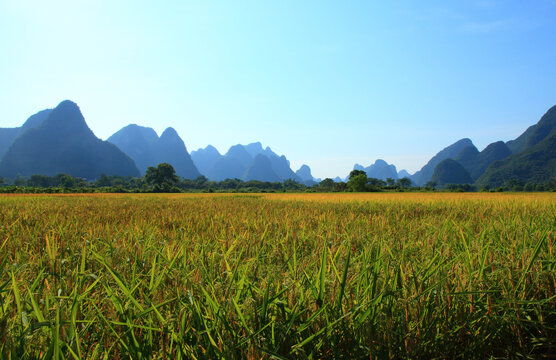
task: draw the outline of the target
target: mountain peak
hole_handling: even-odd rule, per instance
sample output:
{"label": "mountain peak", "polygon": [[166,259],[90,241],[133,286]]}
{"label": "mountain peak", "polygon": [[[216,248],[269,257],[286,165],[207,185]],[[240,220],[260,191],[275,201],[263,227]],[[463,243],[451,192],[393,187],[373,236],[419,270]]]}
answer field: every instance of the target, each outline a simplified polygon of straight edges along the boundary
{"label": "mountain peak", "polygon": [[158,135],[155,130],[149,127],[145,127],[135,124],[129,124],[118,131],[108,138],[107,141],[116,144],[120,147],[125,147],[136,141],[134,139],[138,138],[142,138],[146,141],[151,143],[155,142],[159,139]]}
{"label": "mountain peak", "polygon": [[294,173],[304,182],[311,182],[315,181],[312,179],[314,179],[311,173],[311,170],[309,166],[305,164],[304,164]]}
{"label": "mountain peak", "polygon": [[474,146],[472,142],[469,138],[463,138],[443,149],[430,159],[429,162],[413,175],[412,180],[419,186],[423,185],[428,182],[431,178],[433,174],[434,170],[439,163],[446,159],[451,159],[456,158],[461,151],[467,147]]}
{"label": "mountain peak", "polygon": [[152,128],[144,127],[133,124],[125,127],[110,137],[108,140],[116,145],[134,160],[141,173],[145,173],[148,167],[157,165],[164,162],[171,164],[174,168],[178,176],[191,179],[198,177],[200,175],[191,158],[183,141],[179,136],[175,129],[171,127],[166,128],[159,138],[156,133]]}
{"label": "mountain peak", "polygon": [[243,145],[239,144],[233,146],[231,146],[225,156],[229,158],[232,158],[238,161],[245,167],[253,160],[253,158],[247,151]]}
{"label": "mountain peak", "polygon": [[382,159],[377,159],[371,166],[365,167],[359,164],[354,164],[354,170],[361,170],[365,172],[369,178],[374,178],[384,180],[388,178],[396,179],[398,178],[398,174],[395,166],[388,163]]}
{"label": "mountain peak", "polygon": [[463,138],[455,142],[455,143],[451,145],[459,145],[474,146],[471,140],[472,139],[467,138]]}
{"label": "mountain peak", "polygon": [[16,139],[6,153],[0,163],[0,171],[8,177],[13,177],[19,174],[23,176],[30,176],[36,174],[52,176],[59,173],[64,173],[88,179],[95,179],[102,173],[110,175],[115,174],[126,176],[138,176],[139,172],[133,161],[115,146],[97,138],[89,128],[77,104],[66,99],[50,112],[42,113],[46,117],[39,126],[27,130]]}
{"label": "mountain peak", "polygon": [[249,143],[249,144],[245,146],[250,147],[251,147],[259,149],[262,151],[262,146],[261,142],[255,142],[251,143]]}
{"label": "mountain peak", "polygon": [[264,153],[263,152],[263,148],[261,143],[259,142],[255,142],[247,145],[245,145],[245,150],[253,157],[254,157],[258,154]]}
{"label": "mountain peak", "polygon": [[165,129],[161,135],[160,138],[179,138],[179,136],[176,130],[172,127],[169,127]]}
{"label": "mountain peak", "polygon": [[78,110],[80,110],[79,109],[78,105],[74,102],[66,99],[66,100],[61,101],[56,108],[61,108],[59,107],[68,108],[74,108]]}
{"label": "mountain peak", "polygon": [[60,132],[60,137],[68,136],[72,138],[77,134],[81,134],[84,136],[95,137],[93,133],[88,126],[77,104],[69,100],[64,100],[50,112],[47,118],[42,123],[41,127],[45,127],[51,129],[55,129]]}
{"label": "mountain peak", "polygon": [[204,153],[213,155],[217,156],[221,156],[220,152],[212,145],[208,144],[205,148],[200,148],[196,151],[193,151],[192,154],[195,152],[200,153]]}

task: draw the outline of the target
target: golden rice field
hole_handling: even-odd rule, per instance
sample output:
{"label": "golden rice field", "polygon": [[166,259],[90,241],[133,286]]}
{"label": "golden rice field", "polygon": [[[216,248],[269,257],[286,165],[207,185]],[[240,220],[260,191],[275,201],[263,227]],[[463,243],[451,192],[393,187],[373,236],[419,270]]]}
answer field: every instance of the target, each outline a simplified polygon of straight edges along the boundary
{"label": "golden rice field", "polygon": [[0,195],[0,359],[235,359],[550,358],[556,353],[556,193],[531,194],[441,194],[394,193],[388,194],[333,194],[185,195]]}

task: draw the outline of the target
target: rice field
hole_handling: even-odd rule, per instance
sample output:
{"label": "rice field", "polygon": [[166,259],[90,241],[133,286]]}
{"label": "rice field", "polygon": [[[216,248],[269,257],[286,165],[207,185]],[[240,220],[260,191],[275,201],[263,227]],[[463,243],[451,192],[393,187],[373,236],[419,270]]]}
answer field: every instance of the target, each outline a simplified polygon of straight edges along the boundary
{"label": "rice field", "polygon": [[246,195],[221,194],[49,195],[0,195],[0,359],[236,359],[549,358],[556,354],[556,193],[428,194],[406,193],[376,194],[268,194]]}

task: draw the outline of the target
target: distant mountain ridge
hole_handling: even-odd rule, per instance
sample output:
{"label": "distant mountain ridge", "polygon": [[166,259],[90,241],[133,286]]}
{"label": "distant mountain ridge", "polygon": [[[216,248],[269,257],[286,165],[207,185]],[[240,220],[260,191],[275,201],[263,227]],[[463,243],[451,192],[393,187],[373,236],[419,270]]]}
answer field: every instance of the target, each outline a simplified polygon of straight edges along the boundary
{"label": "distant mountain ridge", "polygon": [[279,177],[274,171],[272,167],[272,163],[268,157],[262,154],[257,154],[253,159],[248,165],[242,177],[246,181],[252,180],[256,180],[270,182],[278,182],[282,180]]}
{"label": "distant mountain ridge", "polygon": [[36,114],[26,130],[16,138],[5,153],[0,162],[0,175],[10,178],[40,174],[52,176],[61,173],[65,173],[90,180],[96,179],[103,173],[107,175],[139,176],[139,172],[133,161],[118,148],[114,145],[98,139],[88,127],[78,106],[72,102],[68,100],[62,102],[53,110]]}
{"label": "distant mountain ridge", "polygon": [[[434,173],[431,180],[441,186],[446,185],[448,180],[455,184],[474,184],[479,188],[491,186],[495,187],[502,186],[509,181],[540,183],[544,183],[556,176],[556,105],[547,111],[541,118],[538,123],[529,127],[517,138],[508,142],[498,141],[490,144],[479,152],[475,146],[471,144],[465,147],[455,156],[450,156],[446,158],[454,161],[442,162],[437,164],[434,169]],[[465,171],[461,170],[455,163],[460,165]],[[415,173],[414,177],[422,174]],[[435,157],[440,157],[442,152]]]}
{"label": "distant mountain ridge", "polygon": [[506,181],[517,180],[523,182],[543,183],[556,176],[556,106],[552,106],[541,118],[538,123],[528,128],[522,135],[512,142],[508,142],[508,148],[512,150],[513,154],[501,160],[493,162],[477,180],[476,185],[481,187],[486,186],[502,186]]}
{"label": "distant mountain ridge", "polygon": [[[310,167],[304,164],[294,173],[286,156],[277,154],[268,147],[264,148],[260,142],[254,142],[246,145],[236,144],[223,155],[211,145],[189,153],[183,141],[175,130],[169,126],[159,137],[152,128],[131,124],[121,129],[110,137],[107,142],[98,139],[88,127],[78,106],[67,99],[53,109],[47,109],[30,116],[21,127],[0,128],[0,176],[11,178],[36,174],[53,175],[61,172],[91,180],[103,173],[108,175],[137,176],[144,174],[147,168],[163,162],[171,163],[180,177],[192,179],[205,175],[208,179],[218,181],[228,179],[271,181],[293,180],[309,185],[321,180],[313,178]],[[441,186],[448,185],[448,181],[457,184],[474,184],[478,187],[501,186],[507,183],[525,182],[542,183],[556,177],[556,105],[547,111],[536,124],[529,127],[517,138],[508,142],[496,141],[479,151],[469,138],[464,138],[441,150],[413,175],[404,170],[397,171],[396,166],[381,159],[366,167],[355,163],[354,169],[366,171],[368,177],[384,180],[409,177],[416,186],[423,186],[429,182],[437,183]],[[333,181],[348,181],[337,176]]]}
{"label": "distant mountain ridge", "polygon": [[411,177],[412,182],[419,186],[423,186],[424,185],[431,180],[435,168],[438,164],[444,160],[448,159],[452,159],[456,157],[463,149],[470,146],[474,146],[471,140],[467,138],[464,138],[460,140],[445,148],[438,153],[424,166]]}
{"label": "distant mountain ridge", "polygon": [[152,128],[131,124],[121,129],[117,132],[107,139],[107,141],[117,146],[134,160],[142,175],[144,174],[149,166],[156,166],[160,163],[170,163],[174,168],[178,176],[185,178],[193,179],[199,177],[200,173],[194,164],[183,141],[172,127],[168,127],[159,137],[156,132]]}
{"label": "distant mountain ridge", "polygon": [[0,160],[17,137],[24,133],[28,130],[40,126],[45,119],[49,116],[53,109],[45,109],[29,117],[21,127],[11,128],[0,128]]}
{"label": "distant mountain ridge", "polygon": [[295,173],[302,181],[305,185],[309,185],[309,186],[317,183],[316,179],[312,176],[311,170],[309,166],[305,164],[303,164]]}
{"label": "distant mountain ridge", "polygon": [[365,167],[359,164],[354,164],[354,170],[360,170],[365,171],[368,178],[374,178],[382,180],[386,180],[388,178],[394,179],[394,180],[398,179],[398,173],[394,164],[389,164],[385,161],[381,159],[377,159],[371,166]]}
{"label": "distant mountain ridge", "polygon": [[275,181],[282,181],[291,179],[302,182],[301,178],[291,170],[289,162],[285,156],[280,156],[273,152],[269,147],[263,148],[261,142],[257,142],[244,145],[238,144],[230,147],[226,154],[221,155],[213,146],[209,145],[205,148],[190,152],[191,156],[195,164],[208,179],[216,181],[221,181],[226,179],[230,179],[270,181],[269,179],[279,179]]}

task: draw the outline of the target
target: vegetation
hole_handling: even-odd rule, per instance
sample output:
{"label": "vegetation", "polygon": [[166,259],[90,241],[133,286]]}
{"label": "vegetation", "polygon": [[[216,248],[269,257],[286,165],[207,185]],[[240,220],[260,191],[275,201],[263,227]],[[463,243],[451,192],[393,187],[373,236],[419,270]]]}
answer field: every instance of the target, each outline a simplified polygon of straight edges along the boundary
{"label": "vegetation", "polygon": [[524,183],[541,183],[548,179],[556,176],[556,127],[552,134],[533,146],[527,148],[521,152],[510,156],[503,160],[495,162],[489,166],[476,182],[477,186],[491,186],[493,187],[502,186],[506,181],[516,179]]}
{"label": "vegetation", "polygon": [[86,359],[323,358],[542,358],[554,353],[556,334],[556,250],[554,246],[556,203],[554,194],[372,194],[160,195],[32,195],[0,197],[0,351],[0,359]]}
{"label": "vegetation", "polygon": [[[244,181],[237,179],[228,179],[221,181],[210,181],[203,176],[193,179],[180,179],[175,174],[171,165],[162,163],[155,167],[150,167],[145,176],[141,178],[101,175],[97,180],[90,182],[83,178],[73,177],[67,174],[59,174],[55,176],[33,175],[27,178],[19,176],[15,179],[7,182],[0,177],[0,193],[143,193],[164,192],[168,193],[189,192],[223,192],[227,193],[280,192],[401,192],[409,191],[416,192],[446,191],[459,192],[473,192],[478,190],[474,185],[457,183],[438,184],[435,180],[427,182],[424,187],[414,187],[408,178],[381,180],[367,177],[364,171],[356,170],[352,171],[349,182],[336,182],[328,177],[319,183],[312,185],[307,185],[290,180],[280,182]],[[523,182],[516,178],[512,178],[504,182],[502,186],[495,187],[485,186],[479,190],[492,192],[509,191],[525,191],[529,192],[556,191],[556,175],[548,181],[543,183]]]}
{"label": "vegetation", "polygon": [[145,180],[148,184],[153,186],[156,192],[170,192],[171,188],[179,182],[179,178],[176,174],[174,169],[171,164],[166,163],[162,163],[155,167],[148,167],[145,176]]}
{"label": "vegetation", "polygon": [[543,183],[552,178],[556,177],[556,105],[545,113],[537,124],[529,128],[519,137],[508,145],[513,154],[505,159],[492,163],[480,177],[476,180],[476,185],[480,187],[485,187],[489,186],[493,187],[502,186],[505,182],[515,180],[525,183],[534,183],[538,184]]}
{"label": "vegetation", "polygon": [[461,151],[468,147],[473,146],[473,144],[469,138],[465,138],[456,142],[445,148],[439,152],[433,157],[418,171],[412,176],[413,181],[419,186],[423,185],[430,181],[432,176],[434,172],[435,167],[441,162],[446,159],[455,159]]}
{"label": "vegetation", "polygon": [[467,171],[460,163],[455,160],[451,159],[445,159],[436,166],[430,181],[437,184],[439,186],[444,186],[448,184],[469,184],[473,183],[471,177]]}
{"label": "vegetation", "polygon": [[476,181],[486,170],[490,165],[496,161],[502,160],[508,157],[512,154],[507,144],[502,141],[498,141],[490,144],[485,148],[480,153],[475,146],[469,146],[462,150],[455,159],[459,163],[464,167],[471,177],[472,182]]}

